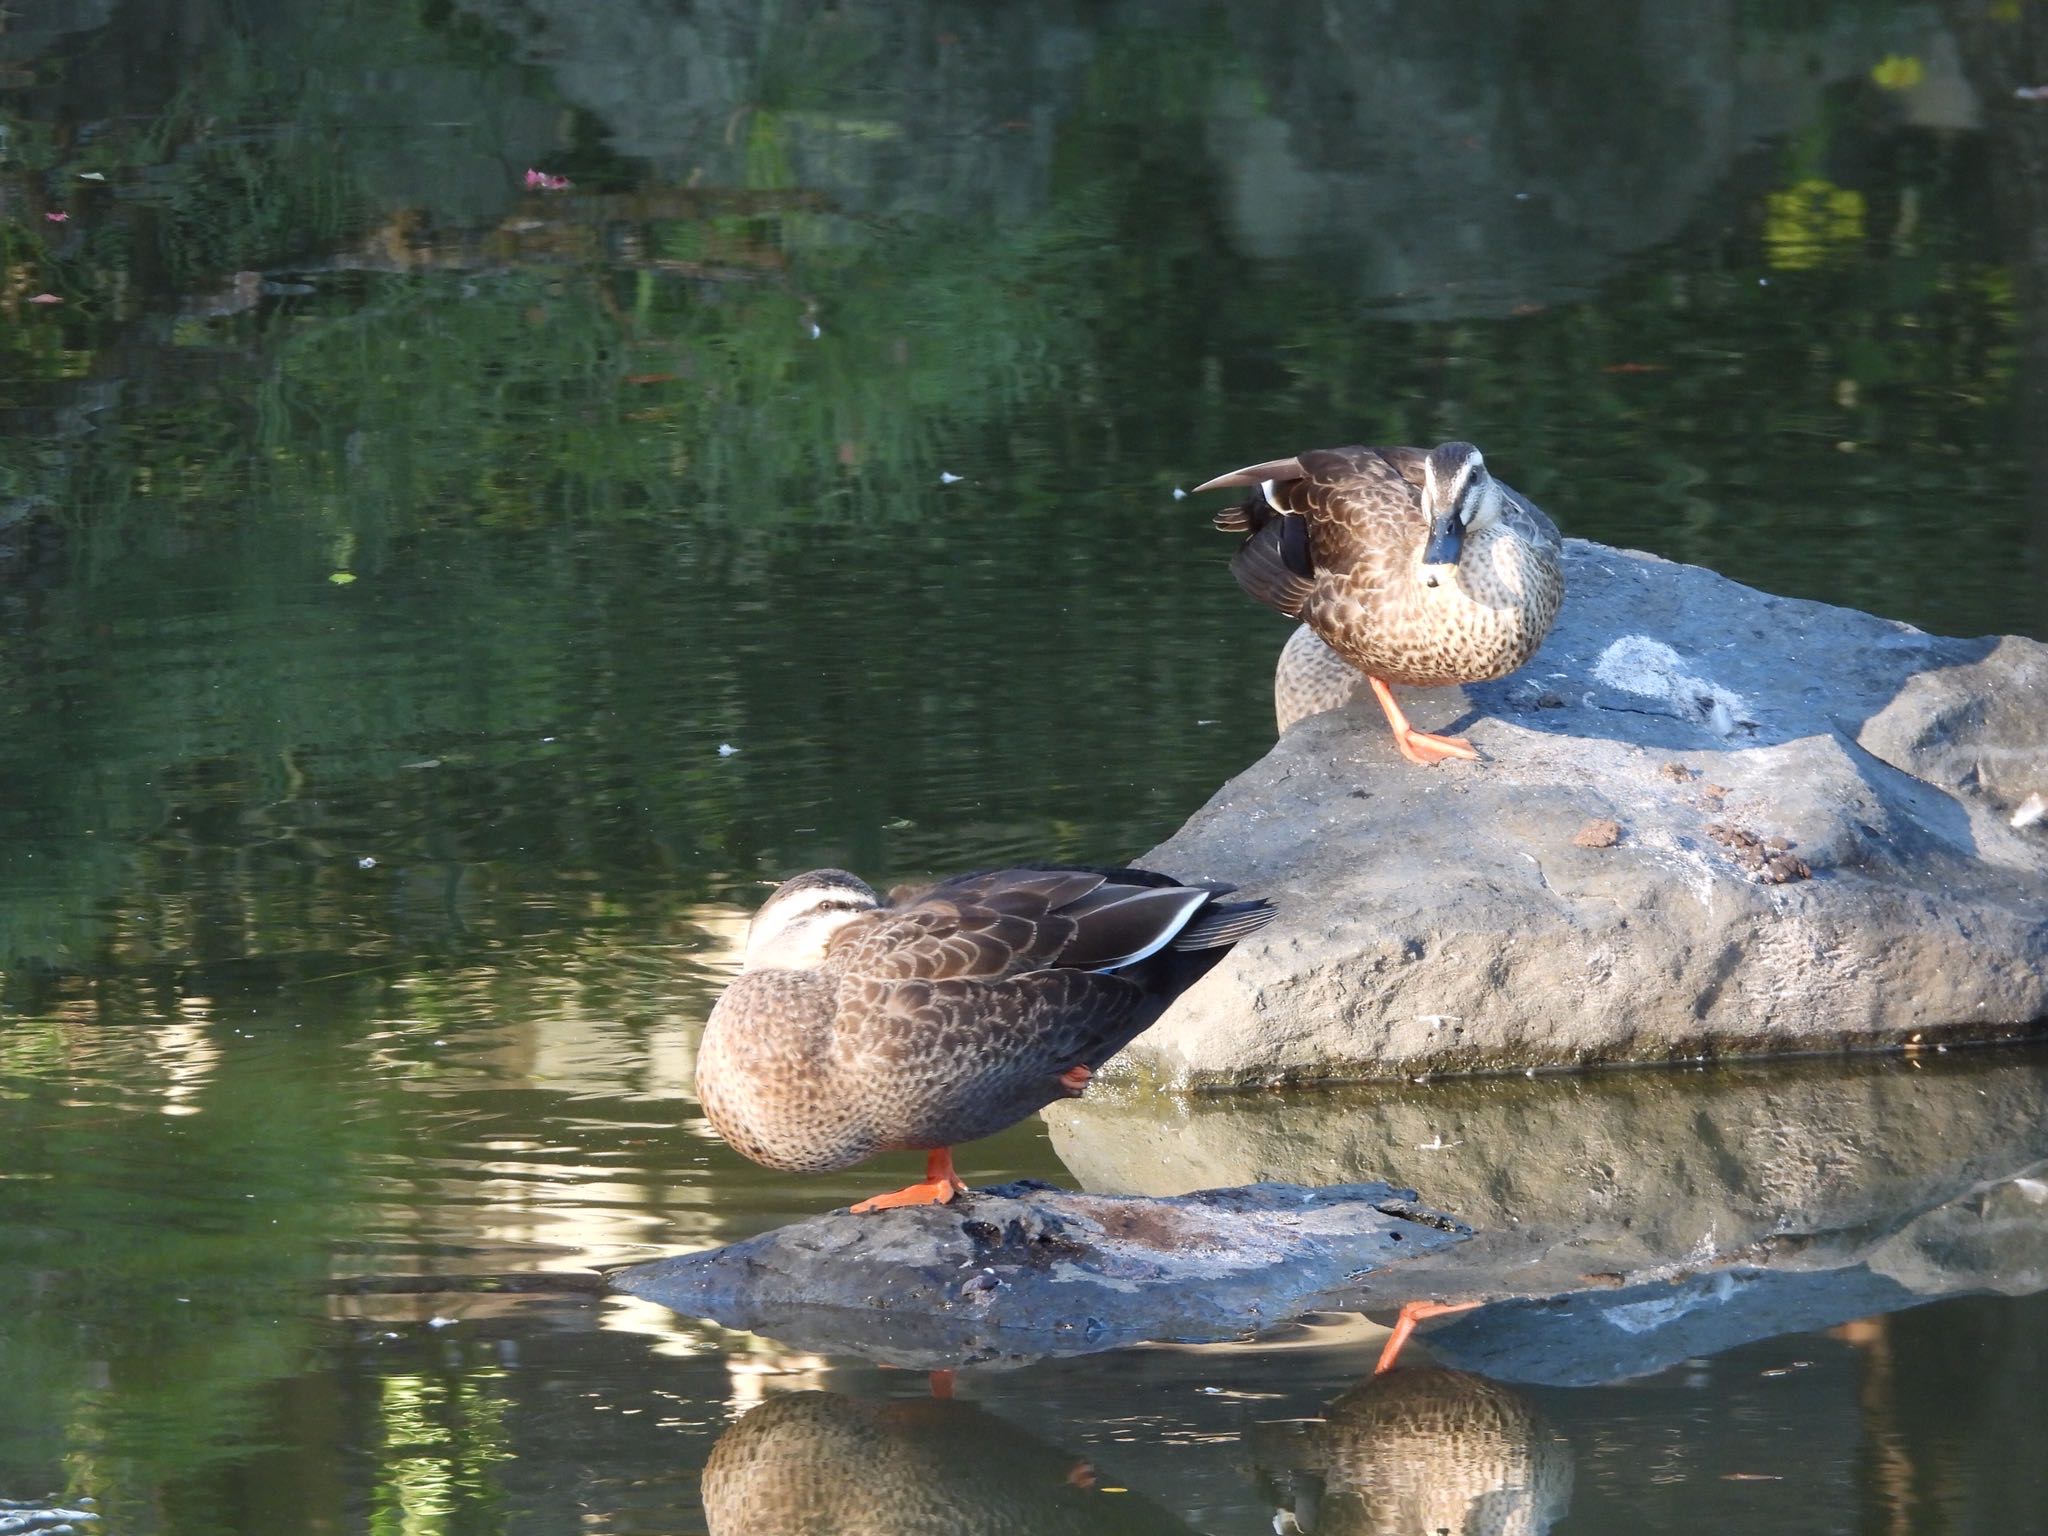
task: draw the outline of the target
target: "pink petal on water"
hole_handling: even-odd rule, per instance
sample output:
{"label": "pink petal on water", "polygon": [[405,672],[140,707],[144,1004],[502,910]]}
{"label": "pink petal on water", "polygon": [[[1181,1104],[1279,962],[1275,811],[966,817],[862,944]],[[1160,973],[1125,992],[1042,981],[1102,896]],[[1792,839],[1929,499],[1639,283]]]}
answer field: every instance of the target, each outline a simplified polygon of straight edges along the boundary
{"label": "pink petal on water", "polygon": [[52,210],[45,213],[45,217],[47,221],[60,224],[68,221],[70,216],[68,211]]}
{"label": "pink petal on water", "polygon": [[561,191],[568,190],[571,184],[566,176],[555,175],[535,168],[529,168],[525,174],[525,185],[530,189],[538,189],[548,191]]}
{"label": "pink petal on water", "polygon": [[26,302],[44,305],[60,304],[65,301],[59,296],[51,293],[45,292],[31,296]]}

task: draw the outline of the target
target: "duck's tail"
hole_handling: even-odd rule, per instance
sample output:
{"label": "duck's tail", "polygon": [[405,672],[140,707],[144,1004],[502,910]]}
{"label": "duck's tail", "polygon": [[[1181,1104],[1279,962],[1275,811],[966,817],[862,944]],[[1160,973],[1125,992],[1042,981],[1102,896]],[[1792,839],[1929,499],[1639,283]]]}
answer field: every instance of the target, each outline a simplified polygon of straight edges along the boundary
{"label": "duck's tail", "polygon": [[1269,924],[1276,914],[1273,906],[1262,898],[1231,902],[1212,902],[1178,932],[1170,946],[1174,950],[1186,952],[1228,947]]}

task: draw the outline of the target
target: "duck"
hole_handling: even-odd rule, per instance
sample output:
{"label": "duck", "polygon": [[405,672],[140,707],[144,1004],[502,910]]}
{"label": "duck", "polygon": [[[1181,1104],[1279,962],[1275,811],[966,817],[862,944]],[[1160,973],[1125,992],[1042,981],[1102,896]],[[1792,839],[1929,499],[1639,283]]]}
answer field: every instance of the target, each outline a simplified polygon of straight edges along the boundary
{"label": "duck", "polygon": [[698,1099],[711,1126],[741,1155],[775,1170],[813,1173],[839,1170],[886,1151],[923,1150],[928,1154],[924,1180],[853,1206],[855,1213],[950,1201],[968,1189],[953,1167],[951,1147],[994,1134],[1059,1099],[1081,1095],[1095,1074],[1241,939],[1270,922],[1275,910],[1264,900],[1225,900],[1231,886],[1187,883],[1144,869],[1031,865],[972,872],[884,896],[841,868],[814,870],[782,882],[750,922],[739,973],[713,1005],[695,1064]]}
{"label": "duck", "polygon": [[1542,1536],[1567,1512],[1575,1479],[1571,1445],[1521,1393],[1477,1375],[1435,1368],[1410,1368],[1372,1376],[1330,1402],[1320,1422],[1257,1425],[1253,1435],[1254,1456],[1269,1490],[1287,1503],[1294,1528],[1308,1536],[1390,1536],[1418,1532],[1455,1532],[1462,1536]]}
{"label": "duck", "polygon": [[708,1454],[700,1492],[709,1536],[782,1536],[812,1532],[852,1536],[1194,1536],[1190,1528],[1148,1498],[1098,1474],[1091,1461],[1042,1441],[1025,1429],[971,1403],[927,1398],[868,1401],[820,1389],[773,1395],[723,1432]]}
{"label": "duck", "polygon": [[[1246,535],[1230,566],[1239,585],[1253,598],[1303,624],[1335,657],[1364,675],[1386,716],[1399,752],[1416,765],[1479,757],[1470,740],[1415,730],[1392,693],[1391,685],[1438,686],[1504,677],[1529,659],[1554,622],[1564,593],[1561,537],[1553,521],[1527,498],[1491,474],[1478,447],[1458,440],[1432,448],[1351,446],[1313,450],[1231,471],[1195,489],[1253,488],[1252,497],[1215,515],[1216,528]],[[1276,675],[1276,713],[1311,704],[1308,713],[1343,702],[1338,675],[1312,647],[1290,643],[1297,678]]]}

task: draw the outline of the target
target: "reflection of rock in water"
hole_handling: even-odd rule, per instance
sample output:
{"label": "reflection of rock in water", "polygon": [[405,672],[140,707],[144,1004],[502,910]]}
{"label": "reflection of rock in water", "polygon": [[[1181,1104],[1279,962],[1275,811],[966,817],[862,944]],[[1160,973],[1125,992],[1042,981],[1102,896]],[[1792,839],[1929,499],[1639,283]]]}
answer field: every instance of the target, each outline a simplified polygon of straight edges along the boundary
{"label": "reflection of rock in water", "polygon": [[937,1400],[872,1403],[818,1390],[774,1397],[724,1433],[712,1450],[702,1478],[703,1503],[711,1536],[981,1536],[1105,1533],[1187,1533],[1187,1528],[1163,1510],[1130,1492],[1105,1492],[1087,1460],[1044,1444],[1026,1432],[967,1403]]}
{"label": "reflection of rock in water", "polygon": [[1569,1445],[1518,1393],[1481,1377],[1444,1369],[1404,1369],[1371,1378],[1333,1401],[1323,1422],[1264,1435],[1258,1460],[1284,1497],[1290,1492],[1295,1526],[1311,1536],[1363,1536],[1368,1533],[1408,1536],[1541,1536],[1565,1513],[1572,1492],[1573,1464]]}
{"label": "reflection of rock in water", "polygon": [[[1054,1149],[1087,1189],[1147,1192],[1232,1185],[1251,1176],[1317,1182],[1366,1177],[1394,1177],[1479,1230],[1449,1261],[1470,1290],[1530,1294],[1647,1279],[1735,1259],[1815,1271],[1861,1262],[1927,1211],[2030,1170],[2048,1156],[2048,1075],[2040,1052],[2018,1052],[1894,1061],[1789,1063],[1681,1073],[1649,1072],[1528,1081],[1497,1078],[1285,1095],[1212,1095],[1181,1101],[1114,1092],[1048,1111]],[[1998,1276],[2035,1267],[2024,1232],[2042,1207],[2010,1206],[2006,1245],[1933,1244],[1896,1258],[1901,1278],[1923,1296],[2010,1282]]]}

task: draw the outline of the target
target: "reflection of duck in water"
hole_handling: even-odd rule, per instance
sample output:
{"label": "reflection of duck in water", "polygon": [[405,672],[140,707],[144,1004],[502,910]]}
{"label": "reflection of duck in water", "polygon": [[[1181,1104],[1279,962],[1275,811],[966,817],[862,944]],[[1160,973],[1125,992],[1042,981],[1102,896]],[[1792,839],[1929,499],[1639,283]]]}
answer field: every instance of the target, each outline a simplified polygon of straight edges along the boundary
{"label": "reflection of duck in water", "polygon": [[1022,1430],[967,1403],[939,1400],[867,1402],[820,1390],[773,1397],[725,1432],[714,1446],[702,1477],[702,1497],[710,1536],[1028,1536],[1110,1536],[1192,1536],[1187,1527],[1154,1504],[1129,1492],[1106,1492],[1087,1462],[1038,1441]]}
{"label": "reflection of duck in water", "polygon": [[1274,915],[1264,901],[1222,901],[1223,888],[1184,884],[1144,870],[1023,867],[957,876],[920,891],[883,896],[845,870],[818,870],[787,881],[768,898],[750,925],[743,968],[710,1013],[696,1062],[698,1094],[711,1125],[742,1155],[775,1169],[818,1172],[848,1167],[882,1151],[925,1149],[926,1181],[855,1205],[856,1211],[949,1201],[967,1188],[952,1168],[951,1145],[992,1135],[1061,1098],[1079,1095],[1102,1065],[1155,1020],[1238,941]]}
{"label": "reflection of duck in water", "polygon": [[1295,1530],[1314,1536],[1541,1536],[1566,1512],[1573,1483],[1570,1446],[1518,1393],[1484,1378],[1451,1370],[1413,1368],[1378,1374],[1334,1400],[1319,1424],[1261,1426],[1256,1456],[1276,1496],[1291,1504]]}

